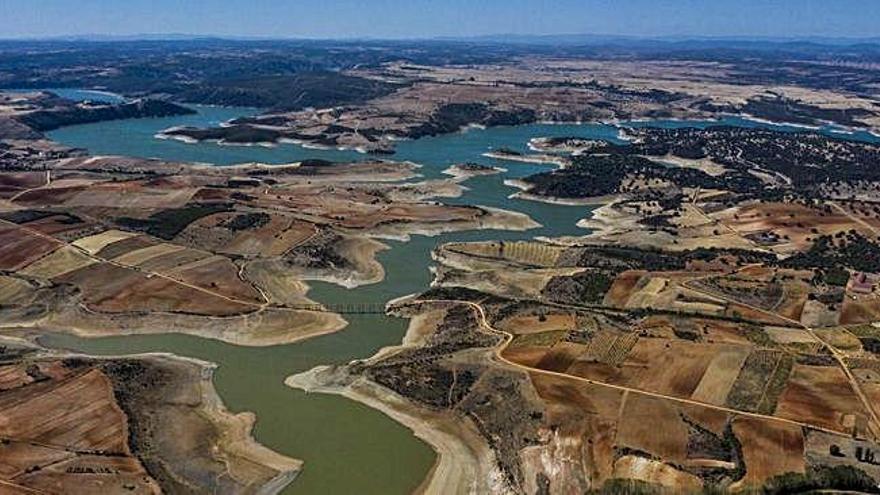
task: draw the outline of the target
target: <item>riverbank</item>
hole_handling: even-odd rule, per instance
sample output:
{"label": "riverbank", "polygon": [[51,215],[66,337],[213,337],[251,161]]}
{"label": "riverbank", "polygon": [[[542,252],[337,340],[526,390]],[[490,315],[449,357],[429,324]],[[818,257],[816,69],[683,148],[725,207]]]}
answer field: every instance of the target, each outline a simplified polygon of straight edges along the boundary
{"label": "riverbank", "polygon": [[557,205],[574,206],[594,206],[607,204],[619,199],[619,195],[611,195],[581,198],[566,198],[533,194],[530,193],[532,185],[522,180],[514,179],[509,179],[504,181],[505,185],[520,189],[520,191],[507,196],[512,199],[521,199]]}
{"label": "riverbank", "polygon": [[411,239],[411,235],[419,235],[432,237],[449,232],[476,230],[525,231],[538,228],[542,226],[526,214],[498,208],[478,205],[474,207],[480,209],[482,213],[470,219],[462,219],[443,222],[414,222],[406,224],[398,223],[387,223],[371,229],[370,236],[381,239],[389,239],[407,242]]}
{"label": "riverbank", "polygon": [[493,455],[472,423],[439,413],[435,413],[411,404],[407,399],[362,377],[353,380],[344,373],[338,374],[340,368],[328,367],[318,367],[306,372],[288,377],[285,381],[286,386],[312,392],[340,395],[378,410],[411,430],[415,436],[429,444],[437,454],[437,459],[426,478],[415,492],[425,494],[472,493],[489,493],[503,485],[492,483],[499,475]]}
{"label": "riverbank", "polygon": [[507,172],[508,170],[500,167],[486,166],[475,164],[455,164],[442,171],[443,174],[449,175],[458,180],[466,180],[475,177],[499,174]]}
{"label": "riverbank", "polygon": [[211,317],[195,315],[163,313],[152,313],[148,315],[128,314],[102,314],[88,311],[78,306],[70,306],[44,318],[18,327],[38,332],[45,331],[68,333],[77,337],[94,338],[174,333],[179,333],[217,340],[237,345],[259,347],[289,344],[338,331],[346,327],[347,323],[340,315],[330,312],[303,310],[286,310],[282,308],[269,308],[242,315],[226,317]]}
{"label": "riverbank", "polygon": [[564,167],[569,163],[565,157],[547,154],[520,154],[495,151],[483,153],[484,157],[505,161],[539,164],[551,164],[560,167]]}
{"label": "riverbank", "polygon": [[[272,451],[256,442],[252,434],[256,418],[249,412],[233,413],[227,408],[214,386],[215,363],[161,352],[97,357],[64,350],[47,350],[43,344],[43,337],[31,334],[22,338],[2,337],[5,377],[20,376],[21,383],[13,389],[4,388],[4,414],[15,420],[4,432],[4,443],[21,446],[8,452],[7,460],[14,465],[26,456],[29,466],[41,466],[30,475],[14,480],[17,486],[37,488],[52,486],[66,493],[84,487],[113,491],[125,489],[146,493],[162,491],[175,492],[203,486],[219,491],[278,494],[293,481],[302,470],[302,461]],[[37,435],[43,441],[60,447],[49,452],[20,448],[31,443]],[[86,463],[91,471],[78,471],[77,466]],[[64,459],[58,460],[58,452],[66,454]],[[65,427],[73,422],[77,428]],[[100,473],[100,481],[93,478]]]}

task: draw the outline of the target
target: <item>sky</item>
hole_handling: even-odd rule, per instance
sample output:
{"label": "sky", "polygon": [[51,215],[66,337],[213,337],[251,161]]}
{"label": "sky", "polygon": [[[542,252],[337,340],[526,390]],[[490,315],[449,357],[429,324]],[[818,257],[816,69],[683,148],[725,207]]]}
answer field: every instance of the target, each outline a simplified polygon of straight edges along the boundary
{"label": "sky", "polygon": [[464,37],[498,34],[536,35],[569,34],[622,35],[644,37],[682,36],[827,37],[880,37],[880,0],[404,0],[13,0],[0,0],[0,38],[45,37],[80,35],[180,34],[298,38],[405,38]]}

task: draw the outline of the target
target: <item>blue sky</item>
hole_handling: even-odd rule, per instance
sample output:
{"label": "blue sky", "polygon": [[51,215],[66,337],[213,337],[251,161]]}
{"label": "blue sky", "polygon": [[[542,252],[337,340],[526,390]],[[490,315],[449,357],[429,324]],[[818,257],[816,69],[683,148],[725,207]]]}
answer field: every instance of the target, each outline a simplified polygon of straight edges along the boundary
{"label": "blue sky", "polygon": [[703,36],[854,37],[880,37],[880,0],[451,0],[116,0],[0,0],[0,38],[92,34],[124,35],[150,33],[207,34],[233,36],[332,38],[343,37],[408,38],[497,34],[601,34],[647,36],[699,35]]}

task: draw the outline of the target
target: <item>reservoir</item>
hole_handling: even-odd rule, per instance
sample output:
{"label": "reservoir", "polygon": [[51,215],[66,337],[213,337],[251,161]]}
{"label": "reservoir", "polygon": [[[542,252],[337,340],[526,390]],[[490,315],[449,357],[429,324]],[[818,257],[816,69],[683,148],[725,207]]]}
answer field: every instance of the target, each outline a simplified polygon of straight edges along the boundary
{"label": "reservoir", "polygon": [[[172,334],[85,339],[59,334],[48,335],[40,341],[51,347],[60,347],[92,354],[116,355],[150,352],[168,352],[216,363],[215,387],[231,412],[253,411],[258,419],[253,434],[259,442],[276,451],[304,461],[303,473],[283,492],[293,494],[405,494],[416,488],[431,468],[435,455],[432,450],[404,427],[375,410],[340,396],[301,392],[284,386],[285,377],[322,365],[369,357],[380,348],[400,343],[408,321],[381,315],[346,315],[349,325],[341,331],[294,344],[266,347],[242,347],[200,337]],[[590,215],[591,207],[554,205],[508,198],[515,190],[502,181],[552,169],[553,165],[501,161],[481,156],[484,152],[503,147],[527,153],[530,137],[571,136],[617,140],[618,128],[602,124],[566,125],[536,124],[523,126],[477,129],[400,143],[394,160],[410,160],[422,166],[419,172],[426,178],[442,178],[442,170],[453,164],[469,161],[506,168],[505,173],[468,179],[463,196],[443,201],[498,207],[527,214],[543,226],[523,233],[489,230],[450,233],[433,237],[415,236],[408,242],[389,241],[390,249],[377,255],[387,274],[381,283],[349,289],[321,282],[311,282],[310,298],[322,303],[383,303],[395,297],[425,290],[430,282],[431,251],[438,243],[585,234],[576,221]],[[254,109],[197,106],[195,115],[154,119],[112,121],[70,127],[51,132],[49,137],[66,145],[85,148],[93,154],[112,154],[226,165],[245,162],[288,163],[313,158],[339,161],[366,159],[365,155],[350,151],[310,149],[288,143],[275,146],[224,146],[213,143],[190,144],[154,138],[158,131],[177,125],[212,126],[239,116],[255,113]],[[718,125],[706,122],[651,122],[659,126]],[[739,118],[721,122],[730,125],[760,125]]]}

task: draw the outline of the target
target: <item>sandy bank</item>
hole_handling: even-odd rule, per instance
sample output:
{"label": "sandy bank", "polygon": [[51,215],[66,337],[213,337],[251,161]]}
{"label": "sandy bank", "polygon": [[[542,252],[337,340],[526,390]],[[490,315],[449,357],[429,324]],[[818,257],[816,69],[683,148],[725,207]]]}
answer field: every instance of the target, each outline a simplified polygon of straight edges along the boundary
{"label": "sandy bank", "polygon": [[401,396],[362,377],[353,377],[346,372],[344,367],[333,367],[323,366],[289,377],[284,382],[289,386],[307,391],[341,395],[378,410],[410,429],[418,437],[430,445],[438,454],[438,458],[428,476],[416,493],[437,494],[464,493],[493,493],[492,479],[499,476],[491,450],[485,444],[473,423],[440,413],[426,410],[414,405]]}
{"label": "sandy bank", "polygon": [[[249,486],[256,481],[260,481],[262,486],[255,492],[261,494],[273,494],[278,493],[291,483],[302,470],[303,461],[282,455],[257,442],[252,434],[256,419],[256,415],[250,412],[232,413],[228,410],[213,385],[213,375],[217,365],[202,361],[171,356],[153,357],[147,359],[177,359],[195,363],[202,367],[201,394],[200,412],[219,429],[219,437],[215,449],[228,467],[228,475],[239,480],[244,486]],[[246,477],[250,471],[248,467],[252,462],[275,471],[277,475],[265,480],[254,480]]]}
{"label": "sandy bank", "polygon": [[464,180],[475,177],[491,175],[506,172],[508,170],[500,167],[489,167],[477,169],[465,167],[460,164],[455,164],[442,171],[442,173],[454,177],[455,179]]}
{"label": "sandy bank", "polygon": [[90,311],[79,305],[67,305],[45,318],[20,327],[66,333],[88,338],[131,335],[171,333],[181,333],[217,340],[236,345],[261,347],[294,343],[309,338],[335,332],[345,327],[348,323],[339,315],[334,313],[282,308],[268,308],[242,315],[218,317],[173,313],[153,312],[147,314],[135,313],[98,313]]}
{"label": "sandy bank", "polygon": [[540,164],[551,164],[563,167],[568,164],[568,160],[564,157],[546,154],[529,154],[519,155],[495,152],[487,152],[482,154],[482,156],[499,160],[518,162]]}
{"label": "sandy bank", "polygon": [[562,153],[575,156],[592,150],[607,143],[607,141],[600,139],[593,139],[572,137],[555,144],[553,142],[554,138],[542,137],[537,137],[529,140],[528,145],[529,149],[538,153]]}
{"label": "sandy bank", "polygon": [[320,281],[335,284],[349,289],[380,282],[384,279],[385,273],[384,267],[377,261],[376,256],[379,252],[389,249],[389,246],[374,239],[352,236],[343,239],[336,248],[339,255],[345,258],[352,266],[346,270],[333,268],[308,268],[292,266],[279,267],[306,281]]}
{"label": "sandy bank", "polygon": [[232,413],[228,410],[214,387],[213,381],[216,364],[166,353],[152,353],[118,356],[96,356],[46,348],[39,343],[39,336],[32,336],[31,341],[37,344],[47,358],[62,359],[72,358],[83,359],[96,365],[113,383],[116,404],[123,410],[129,424],[139,425],[139,433],[129,436],[128,445],[134,455],[147,465],[161,468],[150,474],[162,484],[163,491],[174,492],[184,487],[207,493],[230,492],[238,493],[277,494],[292,482],[301,471],[302,461],[285,456],[269,449],[256,441],[252,435],[255,417],[251,412]]}
{"label": "sandy bank", "polygon": [[665,163],[682,168],[690,168],[702,171],[709,175],[717,177],[727,172],[727,168],[707,158],[697,159],[691,159],[683,158],[670,154],[662,156],[657,156],[639,155],[640,157],[657,162]]}
{"label": "sandy bank", "polygon": [[474,219],[465,219],[446,222],[421,222],[393,223],[381,225],[370,230],[369,235],[374,238],[404,241],[409,241],[411,235],[433,236],[449,232],[483,229],[499,230],[524,231],[542,226],[525,214],[491,207],[475,205],[486,213]]}
{"label": "sandy bank", "polygon": [[581,198],[564,198],[538,195],[529,193],[532,187],[531,185],[521,180],[511,179],[503,181],[505,185],[522,190],[507,196],[511,199],[520,199],[547,203],[552,204],[570,206],[591,206],[607,204],[617,199],[617,195],[611,195]]}

